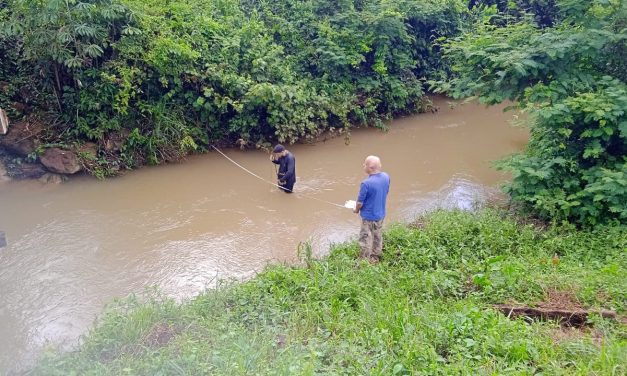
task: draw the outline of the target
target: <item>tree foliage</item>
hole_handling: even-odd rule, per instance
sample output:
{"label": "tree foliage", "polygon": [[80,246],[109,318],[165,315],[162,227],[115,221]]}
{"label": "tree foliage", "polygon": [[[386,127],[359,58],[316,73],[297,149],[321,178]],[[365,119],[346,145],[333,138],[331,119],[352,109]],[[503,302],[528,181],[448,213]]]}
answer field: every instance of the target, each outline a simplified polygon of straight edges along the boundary
{"label": "tree foliage", "polygon": [[531,120],[531,140],[524,154],[514,156],[501,165],[513,172],[513,180],[506,188],[513,198],[531,208],[542,216],[556,220],[568,220],[590,225],[608,221],[627,222],[627,90],[624,57],[627,50],[627,13],[624,1],[601,1],[566,0],[559,3],[559,25],[542,29],[527,20],[501,27],[488,23],[480,25],[475,34],[468,34],[448,42],[444,48],[456,75],[448,82],[439,84],[439,88],[456,97],[478,96],[482,101],[491,104],[512,100],[529,113]]}
{"label": "tree foliage", "polygon": [[465,4],[458,0],[387,1],[383,0],[276,0],[196,0],[184,1],[130,0],[5,0],[6,6],[1,14],[6,20],[0,33],[0,48],[22,71],[3,72],[3,79],[17,90],[12,96],[0,97],[2,107],[13,101],[23,101],[18,92],[23,85],[18,78],[25,78],[33,92],[40,93],[34,106],[60,116],[61,120],[51,134],[63,139],[54,141],[90,140],[105,145],[109,139],[122,137],[127,140],[119,155],[105,154],[109,161],[131,167],[142,163],[176,159],[190,150],[218,140],[254,146],[273,141],[291,142],[313,137],[328,127],[345,128],[353,124],[381,125],[381,120],[399,114],[419,111],[424,104],[422,79],[444,77],[447,68],[441,62],[439,48],[432,43],[435,38],[456,33],[462,22]]}
{"label": "tree foliage", "polygon": [[502,17],[506,19],[511,18],[519,19],[527,15],[531,15],[536,23],[542,27],[553,26],[558,15],[557,0],[470,0],[468,4],[470,9],[486,7],[495,7],[500,17],[492,23],[498,23],[502,21]]}

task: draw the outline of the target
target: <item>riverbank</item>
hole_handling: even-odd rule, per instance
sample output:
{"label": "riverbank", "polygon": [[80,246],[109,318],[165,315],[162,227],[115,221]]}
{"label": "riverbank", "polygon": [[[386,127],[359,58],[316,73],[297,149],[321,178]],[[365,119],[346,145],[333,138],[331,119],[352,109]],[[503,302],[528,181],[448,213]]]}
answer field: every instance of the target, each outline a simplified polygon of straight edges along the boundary
{"label": "riverbank", "polygon": [[[180,305],[155,293],[113,303],[76,352],[59,355],[50,354],[38,364],[33,374],[262,374],[452,374],[469,373],[624,374],[627,368],[624,356],[627,345],[626,307],[627,233],[624,227],[602,228],[589,232],[563,228],[540,229],[518,223],[499,212],[488,210],[473,214],[465,212],[437,212],[411,225],[394,225],[386,231],[384,261],[376,265],[354,260],[358,251],[355,243],[337,245],[326,259],[312,260],[308,247],[300,247],[302,266],[272,266],[248,282],[222,285]],[[606,310],[616,311],[618,319],[606,319],[591,313],[584,328],[561,327],[556,321],[529,321],[509,318],[493,306],[506,303],[548,308]]]}
{"label": "riverbank", "polygon": [[[450,107],[442,97],[434,103],[441,109],[437,113],[404,117],[393,121],[385,133],[371,127],[352,130],[349,146],[341,136],[311,145],[295,144],[288,147],[297,159],[297,195],[285,195],[270,185],[253,177],[216,152],[188,157],[184,163],[141,168],[116,179],[100,181],[87,176],[77,176],[62,184],[42,184],[37,181],[16,181],[0,184],[0,229],[6,233],[8,246],[2,250],[2,265],[6,266],[0,275],[0,306],[5,307],[0,314],[0,372],[31,364],[46,345],[70,348],[85,334],[106,303],[129,294],[142,292],[145,286],[157,286],[166,296],[181,300],[198,295],[220,278],[249,279],[270,263],[294,262],[299,241],[310,240],[316,258],[328,254],[330,243],[343,242],[358,234],[357,216],[349,210],[322,203],[319,199],[342,205],[347,199],[354,199],[363,176],[362,163],[368,154],[381,156],[386,171],[393,179],[388,204],[388,221],[410,222],[418,214],[438,208],[472,208],[498,193],[496,186],[508,176],[491,168],[489,162],[521,150],[527,140],[527,131],[506,125],[513,115],[501,106],[486,107],[476,102]],[[275,178],[275,169],[262,150],[231,149],[221,150],[239,164],[270,181]]]}

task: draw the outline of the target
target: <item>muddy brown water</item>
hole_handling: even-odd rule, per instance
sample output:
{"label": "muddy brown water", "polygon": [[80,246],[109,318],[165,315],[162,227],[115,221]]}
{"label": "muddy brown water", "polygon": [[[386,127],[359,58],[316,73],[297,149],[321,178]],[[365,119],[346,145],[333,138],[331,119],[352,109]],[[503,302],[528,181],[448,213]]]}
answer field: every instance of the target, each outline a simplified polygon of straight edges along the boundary
{"label": "muddy brown water", "polygon": [[[99,181],[86,177],[73,179],[61,185],[44,185],[35,181],[0,181],[0,231],[4,231],[7,245],[0,249],[0,374],[27,367],[46,346],[72,347],[93,323],[105,304],[115,298],[143,292],[146,286],[156,286],[169,296],[183,300],[215,285],[216,281],[228,278],[247,279],[271,262],[294,262],[299,242],[310,241],[317,256],[328,253],[328,245],[353,238],[358,231],[359,218],[349,210],[336,207],[319,200],[341,204],[355,197],[363,175],[362,160],[369,154],[379,155],[392,181],[386,222],[409,221],[424,212],[439,207],[469,208],[498,192],[497,185],[507,177],[491,168],[491,162],[523,147],[527,139],[526,131],[509,125],[513,113],[503,113],[500,107],[487,108],[478,104],[457,105],[452,109],[445,100],[439,99],[439,113],[411,116],[393,121],[387,134],[374,129],[353,130],[348,146],[341,137],[309,145],[294,145],[288,148],[296,155],[298,180],[295,189],[299,195],[288,195],[248,174],[215,152],[192,157],[180,164],[145,168],[114,179]],[[263,151],[244,151],[224,150],[228,156],[265,179],[273,180],[274,168]]]}

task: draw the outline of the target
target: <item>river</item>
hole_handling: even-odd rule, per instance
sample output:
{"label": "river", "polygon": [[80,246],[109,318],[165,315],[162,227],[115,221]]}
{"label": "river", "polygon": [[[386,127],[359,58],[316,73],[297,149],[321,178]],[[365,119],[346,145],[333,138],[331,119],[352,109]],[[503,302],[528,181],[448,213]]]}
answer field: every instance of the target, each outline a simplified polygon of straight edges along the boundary
{"label": "river", "polygon": [[[144,291],[146,286],[156,286],[168,296],[185,299],[213,286],[220,279],[247,279],[272,262],[294,262],[299,242],[310,241],[317,256],[325,255],[331,243],[341,242],[355,237],[359,227],[359,218],[349,210],[332,206],[355,198],[363,174],[362,163],[368,154],[381,156],[383,168],[391,177],[387,223],[395,221],[410,221],[421,213],[439,207],[469,209],[497,193],[497,185],[507,177],[491,168],[491,162],[522,148],[527,141],[527,131],[508,125],[514,114],[472,103],[452,106],[444,99],[436,99],[439,112],[401,118],[390,122],[388,133],[373,128],[352,130],[348,144],[342,136],[315,143],[288,146],[296,157],[297,175],[296,194],[289,195],[247,173],[216,152],[191,157],[181,163],[145,168],[103,182],[87,177],[73,178],[62,184],[45,185],[36,181],[0,181],[0,230],[6,234],[7,246],[0,248],[0,374],[26,368],[47,345],[70,349],[93,323],[105,304],[115,298]],[[273,180],[274,166],[264,151],[228,149],[224,151],[230,158],[264,179]]]}

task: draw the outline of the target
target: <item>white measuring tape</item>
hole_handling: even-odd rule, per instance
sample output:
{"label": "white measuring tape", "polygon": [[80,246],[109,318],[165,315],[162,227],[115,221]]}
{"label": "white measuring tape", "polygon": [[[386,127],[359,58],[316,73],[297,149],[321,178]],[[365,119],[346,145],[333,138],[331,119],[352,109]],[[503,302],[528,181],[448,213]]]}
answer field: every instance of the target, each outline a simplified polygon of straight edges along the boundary
{"label": "white measuring tape", "polygon": [[[232,159],[226,155],[216,147],[212,144],[211,147],[228,160],[237,166],[251,175],[267,183],[280,189],[284,189],[281,186],[273,182],[269,181],[249,170]],[[345,205],[340,205],[329,201],[306,195],[297,193],[296,196],[299,197],[306,198],[318,201],[332,205],[336,207],[354,209],[356,204],[356,202],[352,200],[346,201]]]}

